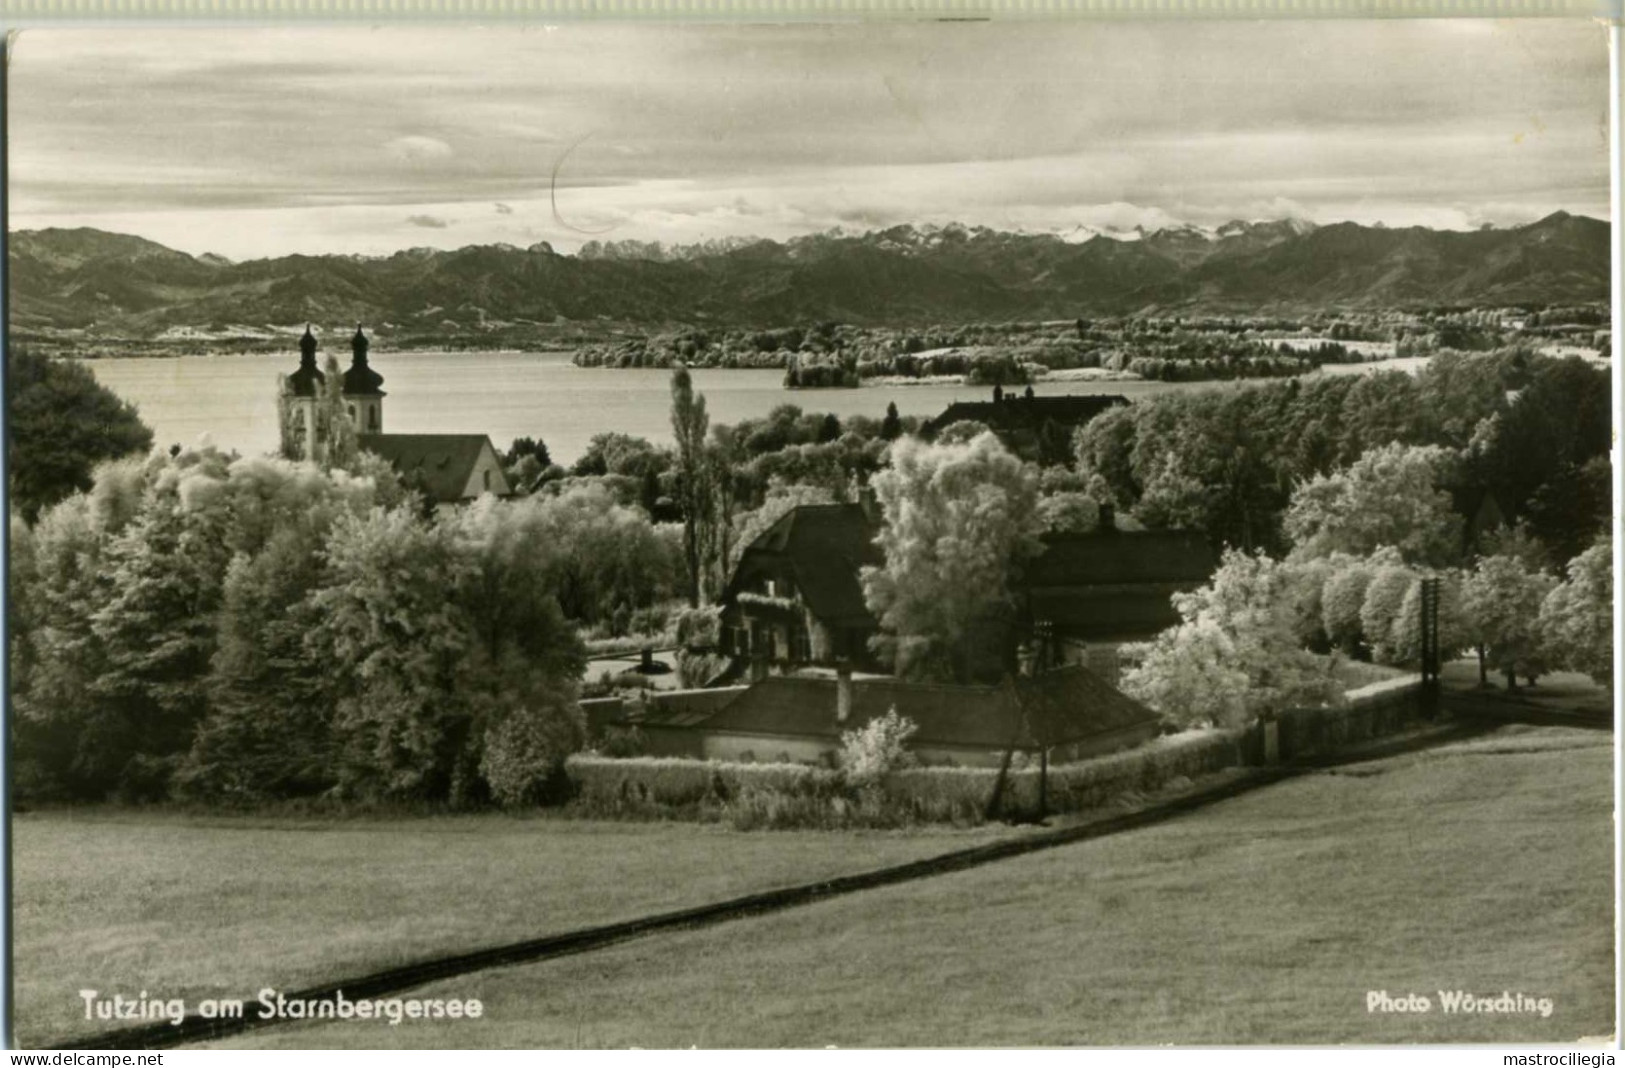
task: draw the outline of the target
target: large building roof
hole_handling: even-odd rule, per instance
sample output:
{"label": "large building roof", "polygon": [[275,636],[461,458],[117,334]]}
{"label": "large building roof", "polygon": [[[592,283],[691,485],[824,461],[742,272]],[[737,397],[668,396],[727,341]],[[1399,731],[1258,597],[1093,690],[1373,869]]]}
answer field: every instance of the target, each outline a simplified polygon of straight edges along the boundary
{"label": "large building roof", "polygon": [[994,750],[1061,746],[1160,721],[1155,712],[1117,690],[1083,666],[1071,666],[993,686],[960,686],[914,683],[892,678],[853,678],[851,709],[846,723],[836,721],[837,680],[829,678],[791,676],[773,677],[757,682],[721,710],[696,725],[706,731],[837,740],[842,732],[859,728],[893,708],[919,727],[910,744],[920,747],[955,747]]}
{"label": "large building roof", "polygon": [[1128,403],[1122,395],[1076,395],[1020,396],[1011,394],[998,401],[957,401],[922,426],[922,430],[928,437],[956,422],[969,420],[981,423],[994,430],[1038,429],[1047,419],[1069,427],[1082,425],[1110,408]]}
{"label": "large building roof", "polygon": [[[865,565],[882,565],[883,554],[874,541],[879,528],[860,504],[799,505],[768,528],[747,547],[735,572],[735,584],[752,571],[752,565],[768,560],[788,568],[803,602],[817,618],[832,622],[869,620],[858,571]],[[729,594],[738,592],[732,583]]]}
{"label": "large building roof", "polygon": [[450,503],[464,499],[464,493],[484,449],[492,447],[486,434],[363,434],[358,437],[359,447],[389,461],[407,485],[422,490],[433,502]]}
{"label": "large building roof", "polygon": [[1205,582],[1215,567],[1214,553],[1200,532],[1179,530],[1126,530],[1109,527],[1082,533],[1051,533],[1043,536],[1044,552],[1024,566],[1024,583],[1030,587]]}
{"label": "large building roof", "polygon": [[1191,531],[1144,530],[1132,531],[1110,528],[1089,533],[1045,535],[1045,551],[1025,566],[1022,585],[1030,618],[1049,622],[1068,637],[1087,640],[1119,640],[1150,637],[1180,621],[1171,599],[1175,593],[1194,589],[1208,580],[1217,564],[1212,550],[1203,536]]}

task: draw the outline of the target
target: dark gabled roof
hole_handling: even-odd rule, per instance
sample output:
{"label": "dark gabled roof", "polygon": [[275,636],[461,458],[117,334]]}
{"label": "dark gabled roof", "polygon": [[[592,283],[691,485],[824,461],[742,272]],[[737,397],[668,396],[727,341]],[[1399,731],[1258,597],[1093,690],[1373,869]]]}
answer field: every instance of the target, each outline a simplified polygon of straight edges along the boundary
{"label": "dark gabled roof", "polygon": [[1031,619],[1050,623],[1063,637],[1080,641],[1116,642],[1149,640],[1162,631],[1181,623],[1181,618],[1172,603],[1173,595],[1194,588],[1193,584],[1143,584],[1125,588],[1036,590],[1031,593],[1029,602]]}
{"label": "dark gabled roof", "polygon": [[1081,534],[1053,534],[1044,536],[1045,551],[1025,566],[1022,582],[1031,619],[1048,621],[1069,638],[1089,640],[1120,640],[1148,638],[1181,621],[1170,600],[1175,593],[1191,590],[1207,582],[1216,565],[1214,554],[1203,536],[1189,531],[1130,531],[1111,529]]}
{"label": "dark gabled roof", "polygon": [[950,746],[994,750],[1063,745],[1125,729],[1159,722],[1156,713],[1121,693],[1083,666],[1073,666],[995,686],[956,686],[913,683],[891,678],[865,678],[852,680],[852,707],[847,723],[836,722],[836,679],[807,677],[772,677],[756,683],[724,708],[697,725],[704,731],[808,737],[837,741],[843,731],[857,729],[893,708],[919,727],[910,744],[926,747]]}
{"label": "dark gabled roof", "polygon": [[358,446],[385,459],[394,467],[408,486],[419,489],[435,502],[448,503],[460,501],[483,450],[491,447],[488,437],[482,434],[363,434],[358,437]]}
{"label": "dark gabled roof", "polygon": [[860,504],[825,504],[797,506],[757,537],[742,555],[728,594],[738,593],[736,583],[751,565],[766,560],[782,563],[790,572],[801,600],[815,616],[824,621],[871,621],[858,575],[862,566],[883,564],[883,553],[873,541],[879,529]]}
{"label": "dark gabled roof", "polygon": [[1127,398],[1120,395],[1072,394],[1028,397],[1012,394],[999,401],[954,402],[946,410],[923,425],[922,429],[928,436],[961,420],[977,421],[995,430],[1038,429],[1047,419],[1068,426],[1082,425],[1110,408],[1128,403]]}
{"label": "dark gabled roof", "polygon": [[1085,533],[1054,533],[1043,535],[1044,552],[1024,566],[1023,583],[1030,588],[1078,586],[1115,586],[1131,584],[1202,583],[1208,579],[1217,563],[1211,548],[1200,532],[1172,530],[1125,530],[1109,528]]}

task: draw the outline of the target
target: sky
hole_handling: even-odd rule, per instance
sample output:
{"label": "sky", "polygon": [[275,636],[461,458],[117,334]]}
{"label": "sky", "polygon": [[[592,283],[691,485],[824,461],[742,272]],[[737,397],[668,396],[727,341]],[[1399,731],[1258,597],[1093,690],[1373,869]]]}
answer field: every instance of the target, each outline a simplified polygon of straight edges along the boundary
{"label": "sky", "polygon": [[1589,20],[1369,20],[1365,21],[892,23],[860,25],[593,24],[517,27],[28,29],[17,38],[8,75],[10,228],[93,226],[238,260],[295,253],[387,254],[404,248],[547,242],[566,253],[593,239],[680,242],[950,222],[1061,234],[1280,218],[1462,228],[1520,225],[1560,209],[1607,218],[1607,56],[1604,29]]}

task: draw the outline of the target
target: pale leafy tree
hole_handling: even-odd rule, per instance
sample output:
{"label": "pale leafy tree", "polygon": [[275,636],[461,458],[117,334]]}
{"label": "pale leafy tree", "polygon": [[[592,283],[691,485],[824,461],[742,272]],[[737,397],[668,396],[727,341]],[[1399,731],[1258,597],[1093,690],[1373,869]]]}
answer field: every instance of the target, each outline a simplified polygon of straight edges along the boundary
{"label": "pale leafy tree", "polygon": [[1364,641],[1370,647],[1372,659],[1379,663],[1391,664],[1401,662],[1392,631],[1409,591],[1419,582],[1419,576],[1413,569],[1401,565],[1387,564],[1374,567],[1360,607],[1360,623]]}
{"label": "pale leafy tree", "polygon": [[[1463,614],[1462,593],[1464,573],[1456,568],[1432,574],[1439,582],[1439,597],[1437,609],[1439,651],[1443,659],[1452,659],[1470,644],[1467,622]],[[1409,585],[1388,630],[1387,648],[1391,662],[1399,664],[1419,664],[1422,657],[1422,575]]]}
{"label": "pale leafy tree", "polygon": [[1124,675],[1122,690],[1161,712],[1169,721],[1186,726],[1203,725],[1242,726],[1259,716],[1292,707],[1324,704],[1337,698],[1337,689],[1329,664],[1303,650],[1295,635],[1289,570],[1268,557],[1228,549],[1209,586],[1173,598],[1182,621],[1143,648],[1139,664]]}
{"label": "pale leafy tree", "polygon": [[899,714],[893,705],[884,715],[872,719],[860,728],[843,732],[839,763],[846,776],[848,784],[861,790],[877,785],[889,771],[910,765],[914,760],[906,745],[919,729],[912,720]]}
{"label": "pale leafy tree", "polygon": [[1612,622],[1613,602],[1612,546],[1605,541],[1594,545],[1569,562],[1566,579],[1548,593],[1541,604],[1538,628],[1552,660],[1562,666],[1588,674],[1601,685],[1611,687],[1614,651]]}
{"label": "pale leafy tree", "polygon": [[225,478],[225,458],[212,451],[183,454],[156,472],[138,513],[107,545],[102,567],[107,583],[103,599],[94,607],[90,622],[103,656],[101,671],[89,686],[97,727],[108,732],[98,745],[107,754],[109,783],[128,796],[157,797],[167,792],[169,778],[208,707],[208,671],[218,641],[214,624],[230,554],[226,544],[228,516],[210,505],[210,494]]}
{"label": "pale leafy tree", "polygon": [[326,468],[347,467],[353,464],[359,450],[358,435],[343,397],[343,384],[342,373],[335,357],[329,353],[325,367],[325,380],[319,400],[317,416],[319,431],[323,439],[319,460]]}
{"label": "pale leafy tree", "polygon": [[1292,545],[1292,559],[1314,559],[1337,551],[1363,557],[1383,546],[1394,546],[1408,563],[1444,566],[1459,556],[1460,526],[1448,494],[1438,488],[1453,461],[1452,453],[1440,447],[1391,444],[1367,451],[1349,468],[1312,478],[1297,486],[1282,522]]}
{"label": "pale leafy tree", "polygon": [[683,561],[639,506],[618,503],[606,487],[589,481],[574,486],[557,496],[536,495],[511,502],[499,512],[506,522],[519,525],[535,547],[535,565],[546,573],[549,592],[568,619],[590,625],[613,619],[618,609],[637,610],[668,599],[684,588],[686,575]]}
{"label": "pale leafy tree", "polygon": [[1206,517],[1212,490],[1190,472],[1178,453],[1169,451],[1157,464],[1133,510],[1134,517],[1150,528],[1191,529],[1202,527]]}
{"label": "pale leafy tree", "polygon": [[[536,802],[556,785],[565,757],[582,746],[586,728],[578,706],[578,681],[585,666],[584,651],[574,628],[568,624],[552,591],[553,574],[533,535],[529,502],[500,502],[487,497],[456,516],[458,550],[471,563],[458,593],[471,633],[470,654],[460,665],[451,690],[467,712],[469,737],[480,741],[478,772],[495,800],[508,805]],[[454,802],[472,793],[472,769],[463,764],[448,787]]]}
{"label": "pale leafy tree", "polygon": [[1482,558],[1464,580],[1462,604],[1470,641],[1479,648],[1482,681],[1490,668],[1502,673],[1510,690],[1516,688],[1518,675],[1532,680],[1546,670],[1538,622],[1543,601],[1558,583],[1553,576],[1530,568],[1526,562],[1515,556],[1497,555]]}
{"label": "pale leafy tree", "polygon": [[862,578],[867,603],[883,630],[875,642],[876,652],[894,657],[898,672],[909,676],[969,681],[973,673],[972,641],[1003,616],[1006,620],[1014,607],[1013,583],[1022,560],[1038,552],[1037,477],[988,432],[963,445],[929,445],[905,437],[893,446],[891,467],[876,474],[871,483],[887,520],[877,540],[884,554],[884,566],[864,568]]}
{"label": "pale leafy tree", "polygon": [[308,635],[311,653],[328,663],[335,732],[341,752],[341,787],[352,794],[431,798],[447,796],[467,741],[468,719],[452,687],[474,644],[456,597],[447,595],[468,583],[473,567],[458,551],[451,524],[428,524],[409,508],[340,518],[334,525],[324,549],[327,577],[312,599],[322,621]]}
{"label": "pale leafy tree", "polygon": [[1100,511],[1098,503],[1086,493],[1074,491],[1062,491],[1041,498],[1038,505],[1039,517],[1046,531],[1058,533],[1087,533],[1096,529],[1099,523]]}
{"label": "pale leafy tree", "polygon": [[1326,629],[1323,606],[1325,588],[1333,576],[1344,570],[1355,559],[1344,554],[1334,554],[1329,557],[1314,560],[1285,562],[1288,576],[1288,594],[1294,635],[1301,646],[1313,649],[1328,649],[1332,644]]}
{"label": "pale leafy tree", "polygon": [[990,432],[990,427],[979,421],[966,419],[957,421],[943,428],[936,436],[936,441],[943,445],[966,444],[983,434]]}
{"label": "pale leafy tree", "polygon": [[[1357,654],[1362,647],[1364,635],[1361,614],[1367,590],[1374,573],[1372,561],[1338,553],[1334,558],[1344,562],[1329,574],[1322,589],[1320,600],[1323,628],[1330,642],[1349,655]],[[1384,557],[1398,563],[1397,551],[1388,548]]]}

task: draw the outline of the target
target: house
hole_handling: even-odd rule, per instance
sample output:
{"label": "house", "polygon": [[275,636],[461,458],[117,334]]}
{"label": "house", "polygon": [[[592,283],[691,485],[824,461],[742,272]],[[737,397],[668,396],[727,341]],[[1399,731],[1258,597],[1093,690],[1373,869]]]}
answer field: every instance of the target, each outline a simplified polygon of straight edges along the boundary
{"label": "house", "polygon": [[1111,408],[1128,404],[1127,398],[1120,395],[1035,395],[1029,386],[1022,396],[1007,395],[997,386],[990,401],[954,402],[940,414],[921,425],[921,435],[929,440],[950,425],[963,421],[979,422],[992,430],[1011,451],[1025,458],[1057,463],[1071,453],[1072,432]]}
{"label": "house", "polygon": [[[862,669],[879,669],[867,644],[879,625],[865,603],[859,578],[860,567],[884,563],[875,539],[882,525],[878,510],[868,496],[863,504],[798,506],[748,545],[722,598],[723,652],[747,662],[770,663],[787,670],[809,664],[851,663]],[[1116,522],[1113,508],[1105,505],[1097,529],[1086,533],[1046,534],[1043,552],[1025,565],[1019,581],[1017,629],[1024,631],[1047,623],[1058,660],[1086,663],[1112,683],[1118,674],[1117,646],[1145,640],[1180,620],[1170,601],[1173,594],[1195,589],[1207,581],[1218,562],[1202,534],[1190,531],[1127,529]],[[1004,643],[991,634],[981,645],[1007,660]]]}
{"label": "house", "polygon": [[1180,530],[1129,530],[1118,527],[1111,505],[1104,505],[1097,529],[1086,533],[1054,533],[1043,535],[1044,551],[1025,566],[1022,583],[1023,613],[1026,623],[1046,627],[1055,645],[1054,653],[1061,662],[1082,662],[1114,684],[1119,674],[1118,649],[1122,644],[1145,641],[1181,621],[1172,603],[1173,594],[1192,591],[1207,582],[1218,563],[1212,549],[1200,532]]}
{"label": "house", "polygon": [[300,340],[301,362],[297,370],[281,379],[279,403],[290,436],[307,460],[320,454],[331,431],[323,420],[346,417],[357,432],[358,447],[388,460],[409,487],[421,491],[432,506],[463,503],[487,493],[507,497],[513,493],[492,443],[485,434],[388,434],[383,432],[383,377],[369,366],[368,353],[370,343],[359,324],[351,340],[352,362],[341,378],[342,416],[332,415],[322,403],[327,391],[326,376],[316,365],[317,340],[308,324]]}
{"label": "house", "polygon": [[908,748],[925,764],[997,767],[1010,751],[1034,754],[1044,750],[1056,762],[1081,759],[1139,745],[1161,733],[1159,716],[1082,666],[1074,665],[989,686],[962,686],[916,683],[885,676],[861,677],[842,670],[832,677],[804,675],[770,677],[753,683],[715,712],[702,714],[697,710],[661,718],[657,729],[643,728],[647,735],[660,734],[660,754],[703,759],[813,763],[830,761],[842,746],[842,733],[858,729],[892,709],[918,726]]}
{"label": "house", "polygon": [[860,579],[861,567],[884,563],[874,539],[880,528],[879,510],[867,491],[858,504],[798,505],[746,546],[721,598],[722,652],[740,659],[796,664],[847,661],[873,667],[868,642],[878,626],[866,605]]}
{"label": "house", "polygon": [[1128,404],[1127,398],[1121,395],[1035,395],[1030,388],[1022,396],[1006,395],[999,388],[991,401],[955,401],[939,415],[922,424],[921,433],[929,438],[953,423],[966,420],[980,422],[996,432],[1039,429],[1046,420],[1070,427],[1080,426],[1113,407]]}

